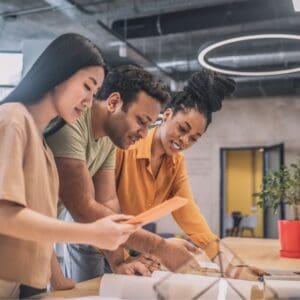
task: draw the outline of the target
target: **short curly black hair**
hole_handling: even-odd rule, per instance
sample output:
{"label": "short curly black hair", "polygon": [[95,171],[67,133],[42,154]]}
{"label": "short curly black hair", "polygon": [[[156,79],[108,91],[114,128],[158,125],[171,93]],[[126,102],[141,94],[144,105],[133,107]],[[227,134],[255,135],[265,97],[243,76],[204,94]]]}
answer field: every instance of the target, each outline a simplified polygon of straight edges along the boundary
{"label": "short curly black hair", "polygon": [[221,109],[223,99],[233,93],[235,89],[235,81],[222,74],[205,69],[200,71],[193,74],[189,79],[187,84],[182,91],[176,93],[166,107],[167,108],[172,108],[174,116],[178,111],[188,111],[192,109],[204,114],[206,118],[206,129],[212,120],[212,113]]}
{"label": "short curly black hair", "polygon": [[127,110],[129,105],[136,100],[136,97],[139,92],[143,91],[150,96],[154,98],[163,105],[170,99],[170,95],[168,91],[168,87],[160,81],[155,79],[154,76],[142,68],[131,65],[121,65],[123,66],[118,66],[110,70],[107,74],[102,85],[99,89],[96,95],[96,100],[106,100],[112,93],[116,92],[120,93],[123,103],[122,109],[125,111]]}

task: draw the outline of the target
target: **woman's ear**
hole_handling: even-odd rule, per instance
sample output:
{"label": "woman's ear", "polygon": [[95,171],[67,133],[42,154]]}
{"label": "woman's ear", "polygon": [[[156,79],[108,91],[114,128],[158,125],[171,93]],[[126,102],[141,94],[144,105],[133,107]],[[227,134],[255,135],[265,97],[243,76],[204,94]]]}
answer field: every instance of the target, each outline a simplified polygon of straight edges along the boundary
{"label": "woman's ear", "polygon": [[173,114],[173,110],[170,108],[168,108],[164,111],[163,116],[163,122],[164,122],[171,118]]}
{"label": "woman's ear", "polygon": [[120,93],[116,92],[115,92],[111,94],[110,94],[107,100],[107,105],[109,112],[113,113],[117,110],[122,107],[123,103],[122,99],[121,98]]}

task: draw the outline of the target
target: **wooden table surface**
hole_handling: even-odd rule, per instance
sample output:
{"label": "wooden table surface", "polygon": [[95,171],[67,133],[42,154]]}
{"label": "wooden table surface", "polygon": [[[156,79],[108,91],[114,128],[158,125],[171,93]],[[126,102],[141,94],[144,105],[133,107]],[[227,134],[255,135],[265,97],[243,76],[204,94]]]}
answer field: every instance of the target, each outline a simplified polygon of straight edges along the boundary
{"label": "wooden table surface", "polygon": [[[248,265],[256,266],[262,269],[269,270],[296,271],[300,271],[300,259],[283,258],[279,256],[279,248],[280,250],[279,240],[269,239],[243,238],[229,237],[222,240],[232,251]],[[34,299],[67,298],[90,296],[94,296],[98,295],[100,282],[100,278],[96,278],[94,279],[83,282],[77,284],[75,289],[67,291],[56,291],[43,294],[33,297]]]}
{"label": "wooden table surface", "polygon": [[278,240],[272,239],[245,238],[244,238],[226,237],[222,241],[226,245],[245,263],[249,265],[256,266],[262,269],[269,270],[296,271],[300,271],[300,259],[288,258],[284,258],[279,256],[280,245]]}
{"label": "wooden table surface", "polygon": [[75,288],[71,290],[63,291],[55,291],[47,293],[40,294],[30,298],[31,299],[43,299],[64,298],[71,298],[80,297],[91,296],[95,296],[99,294],[100,278],[100,277],[93,279],[78,283],[77,283]]}

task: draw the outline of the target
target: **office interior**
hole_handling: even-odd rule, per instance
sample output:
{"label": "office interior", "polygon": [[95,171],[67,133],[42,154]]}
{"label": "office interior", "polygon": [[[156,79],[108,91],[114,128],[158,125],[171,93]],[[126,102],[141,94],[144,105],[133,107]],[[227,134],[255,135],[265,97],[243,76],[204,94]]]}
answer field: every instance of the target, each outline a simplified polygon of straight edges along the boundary
{"label": "office interior", "polygon": [[[296,162],[300,154],[300,0],[127,0],[0,0],[0,99],[4,98],[18,83],[37,57],[54,38],[68,32],[79,33],[89,38],[100,48],[109,67],[125,64],[132,64],[142,67],[167,83],[172,92],[181,91],[191,74],[205,68],[213,69],[232,77],[238,83],[234,94],[224,100],[222,109],[214,114],[212,124],[197,144],[185,152],[187,170],[195,201],[212,229],[220,238],[267,239],[278,240],[277,220],[291,218],[291,210],[283,204],[277,215],[258,206],[253,195],[262,188],[264,175],[271,171],[278,170],[283,164],[288,165]],[[167,237],[185,237],[181,229],[170,215],[155,222],[150,230]]]}

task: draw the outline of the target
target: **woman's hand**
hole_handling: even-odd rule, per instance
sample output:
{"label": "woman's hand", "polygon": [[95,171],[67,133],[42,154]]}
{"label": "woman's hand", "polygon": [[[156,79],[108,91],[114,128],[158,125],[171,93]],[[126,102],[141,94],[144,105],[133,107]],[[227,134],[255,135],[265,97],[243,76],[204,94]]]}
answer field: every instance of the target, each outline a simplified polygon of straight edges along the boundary
{"label": "woman's hand", "polygon": [[90,228],[91,237],[89,241],[90,244],[100,249],[115,250],[122,244],[126,242],[130,235],[142,227],[140,224],[135,225],[122,223],[122,221],[129,220],[133,216],[129,216],[120,214],[121,215],[112,215],[101,219],[90,224],[86,224],[91,227]]}

